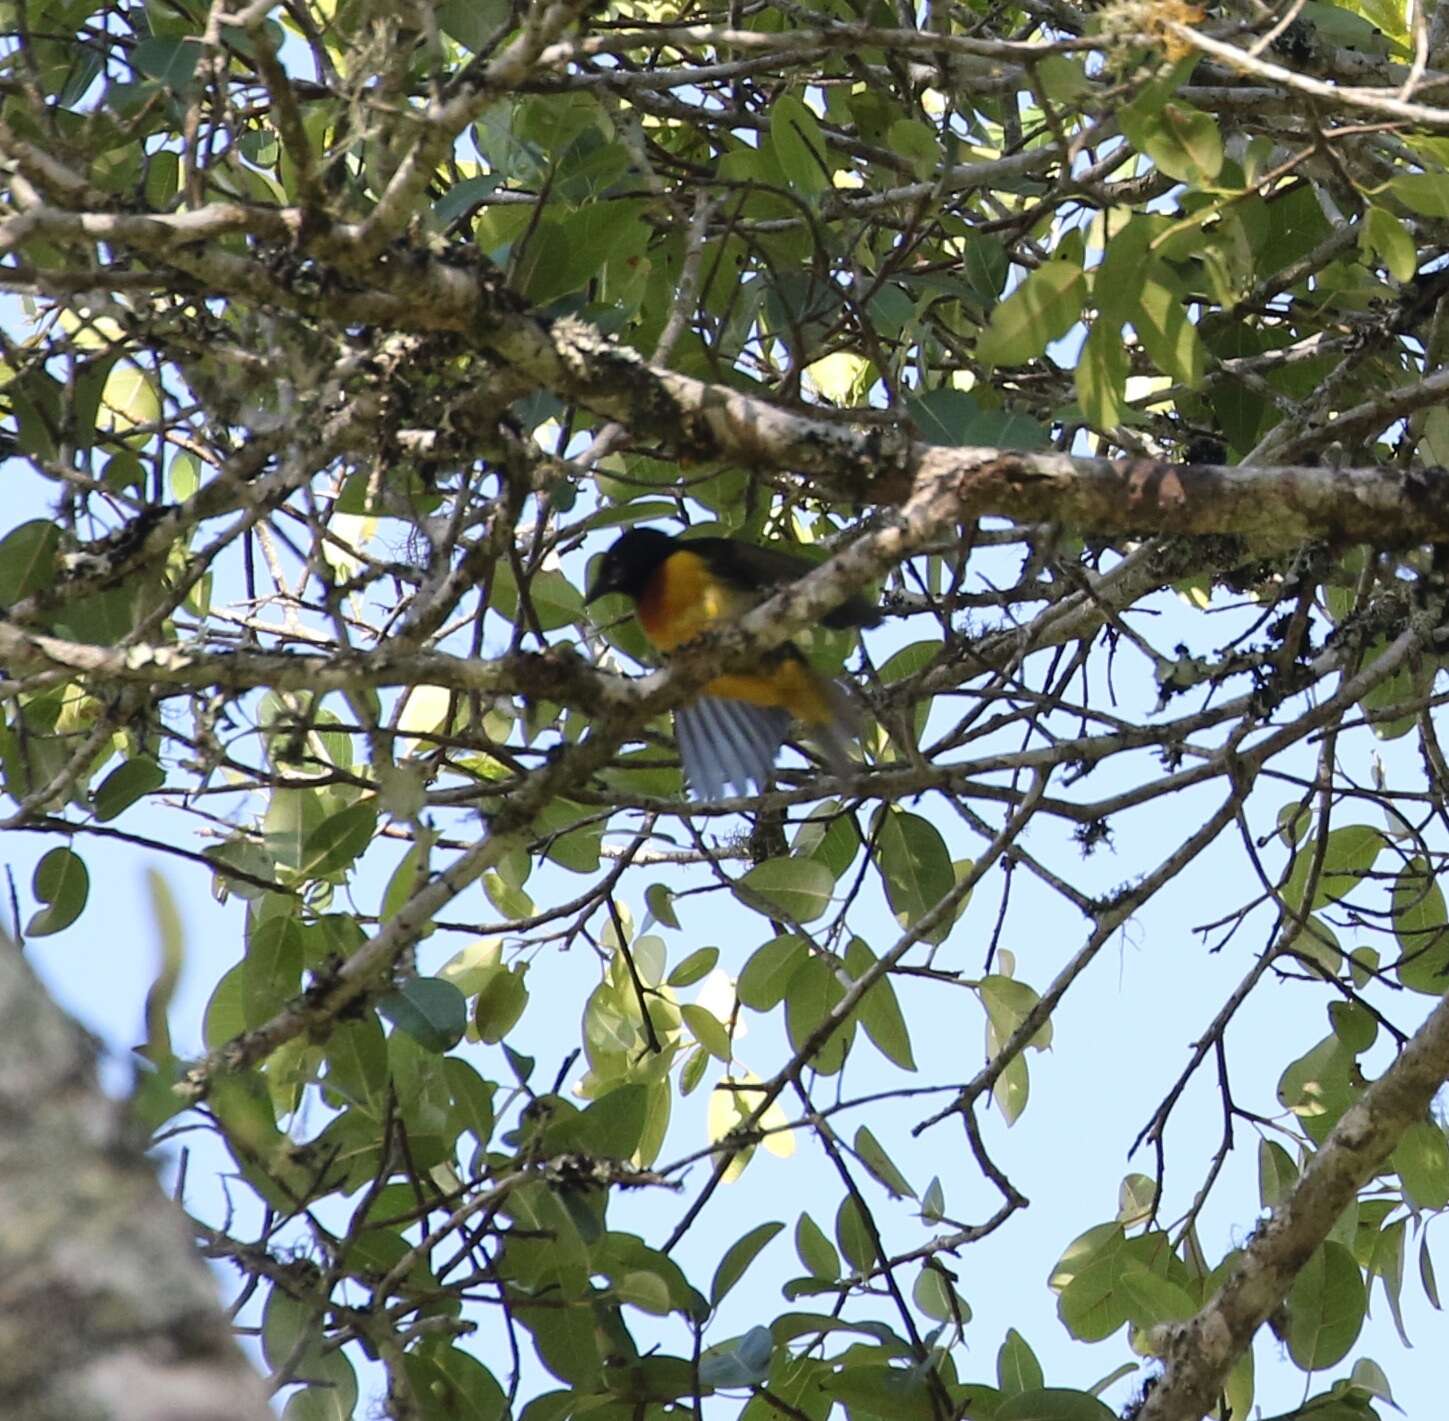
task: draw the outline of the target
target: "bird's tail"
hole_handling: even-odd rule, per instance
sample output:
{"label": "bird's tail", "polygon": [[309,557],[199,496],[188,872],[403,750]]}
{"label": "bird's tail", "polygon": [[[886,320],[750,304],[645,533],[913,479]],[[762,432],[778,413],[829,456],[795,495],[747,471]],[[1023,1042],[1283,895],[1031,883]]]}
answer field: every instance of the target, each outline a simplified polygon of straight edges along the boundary
{"label": "bird's tail", "polygon": [[745,701],[706,695],[674,711],[675,732],[685,775],[695,794],[704,801],[722,798],[729,787],[741,794],[749,794],[751,785],[763,790],[772,773],[776,756],[789,731],[792,716],[782,707],[761,707]]}
{"label": "bird's tail", "polygon": [[807,722],[805,728],[809,737],[822,753],[832,772],[840,778],[854,774],[856,768],[850,750],[859,740],[862,723],[860,708],[846,685],[839,681],[818,678],[818,689],[829,714]]}

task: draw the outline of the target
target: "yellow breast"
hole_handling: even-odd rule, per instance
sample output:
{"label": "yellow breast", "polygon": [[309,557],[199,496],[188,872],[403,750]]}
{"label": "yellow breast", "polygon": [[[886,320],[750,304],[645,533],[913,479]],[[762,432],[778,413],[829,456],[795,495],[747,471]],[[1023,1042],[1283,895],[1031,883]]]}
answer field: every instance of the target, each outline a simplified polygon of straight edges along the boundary
{"label": "yellow breast", "polygon": [[704,559],[686,550],[679,550],[670,555],[661,565],[638,602],[638,617],[645,634],[657,649],[667,652],[699,635],[710,626],[739,614],[749,606],[749,600],[715,578]]}

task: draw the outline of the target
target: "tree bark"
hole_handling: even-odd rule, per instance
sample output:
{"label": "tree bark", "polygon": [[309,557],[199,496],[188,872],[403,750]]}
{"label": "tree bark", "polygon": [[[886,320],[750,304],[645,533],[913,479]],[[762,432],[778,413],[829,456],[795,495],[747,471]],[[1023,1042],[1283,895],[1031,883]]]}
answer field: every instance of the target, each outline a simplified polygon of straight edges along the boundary
{"label": "tree bark", "polygon": [[14,1421],[273,1421],[263,1385],[236,1347],[210,1278],[179,1210],[163,1195],[125,1103],[106,1096],[96,1079],[93,1042],[53,1004],[13,943],[0,937],[0,1414]]}
{"label": "tree bark", "polygon": [[1139,1412],[1137,1421],[1196,1421],[1213,1407],[1234,1362],[1251,1343],[1254,1333],[1287,1296],[1299,1271],[1414,1122],[1425,1118],[1436,1093],[1449,1077],[1449,1000],[1438,1005],[1396,1059],[1345,1113],[1298,1181],[1245,1248],[1238,1267],[1208,1304],[1184,1325],[1161,1328],[1155,1340],[1165,1359],[1164,1371]]}

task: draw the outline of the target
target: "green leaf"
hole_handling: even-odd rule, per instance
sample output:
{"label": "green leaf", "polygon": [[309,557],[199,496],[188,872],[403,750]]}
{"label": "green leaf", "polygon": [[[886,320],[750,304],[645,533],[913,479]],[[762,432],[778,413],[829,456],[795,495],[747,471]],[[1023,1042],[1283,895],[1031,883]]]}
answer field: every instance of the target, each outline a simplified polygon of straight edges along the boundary
{"label": "green leaf", "polygon": [[[785,998],[787,1032],[792,1047],[798,1054],[839,1004],[845,990],[832,966],[820,956],[807,956],[792,975]],[[855,1022],[849,1019],[834,1029],[809,1059],[811,1066],[825,1076],[840,1070],[853,1037]]]}
{"label": "green leaf", "polygon": [[685,1004],[680,1007],[681,1016],[698,1043],[717,1059],[727,1064],[732,1058],[729,1034],[725,1026],[705,1007],[692,1004]]}
{"label": "green leaf", "polygon": [[1130,1319],[1137,1327],[1150,1328],[1166,1322],[1181,1321],[1193,1316],[1199,1304],[1186,1289],[1135,1260],[1129,1260],[1122,1268],[1119,1280]]}
{"label": "green leaf", "polygon": [[854,1197],[846,1194],[837,1210],[835,1232],[841,1252],[857,1274],[863,1274],[875,1265],[879,1257],[875,1241],[865,1215]]}
{"label": "green leaf", "polygon": [[282,1421],[352,1421],[359,1393],[357,1378],[351,1362],[343,1351],[321,1352],[308,1361],[305,1372],[308,1381],[314,1383],[290,1395],[282,1414]]}
{"label": "green leaf", "polygon": [[162,787],[166,778],[165,773],[153,758],[138,756],[123,763],[107,775],[92,795],[92,807],[98,822],[106,822],[114,818],[146,795]]}
{"label": "green leaf", "polygon": [[1110,430],[1122,423],[1126,413],[1125,389],[1131,366],[1129,354],[1123,342],[1120,326],[1099,315],[1092,325],[1076,367],[1074,379],[1077,398],[1089,423],[1099,430]]}
{"label": "green leaf", "polygon": [[1393,178],[1388,184],[1388,192],[1412,211],[1420,215],[1435,218],[1449,217],[1449,174],[1427,172],[1415,174],[1406,174]]}
{"label": "green leaf", "polygon": [[1370,204],[1365,214],[1360,232],[1359,245],[1362,253],[1376,255],[1396,281],[1407,282],[1413,278],[1418,268],[1417,248],[1413,237],[1402,221],[1385,208]]}
{"label": "green leaf", "polygon": [[89,875],[82,858],[67,847],[58,847],[48,851],[38,862],[32,877],[32,890],[36,898],[47,906],[36,912],[27,923],[26,932],[29,937],[40,937],[60,932],[75,922],[85,908],[89,887]]}
{"label": "green leaf", "polygon": [[[8,607],[53,585],[56,574],[56,560],[60,543],[60,530],[55,522],[48,520],[32,520],[18,525],[0,540],[0,608]],[[8,391],[13,395],[13,385]]]}
{"label": "green leaf", "polygon": [[[914,1071],[916,1067],[908,1026],[887,973],[881,977],[865,994],[856,1009],[856,1019],[872,1042],[887,1058],[905,1070]],[[846,953],[846,971],[857,981],[878,959],[863,939],[853,937]]]}
{"label": "green leaf", "polygon": [[236,963],[222,975],[212,992],[203,1015],[202,1035],[205,1046],[210,1050],[218,1048],[242,1033],[246,1028],[243,1000],[245,960]]}
{"label": "green leaf", "polygon": [[938,1176],[933,1176],[921,1198],[921,1217],[929,1223],[938,1223],[945,1219],[945,1206],[944,1191]]}
{"label": "green leaf", "polygon": [[[1309,909],[1315,910],[1352,894],[1372,867],[1386,841],[1381,831],[1369,825],[1348,825],[1333,830],[1329,833],[1314,894]],[[1308,837],[1300,846],[1289,875],[1281,890],[1285,902],[1296,910],[1301,910],[1309,876],[1316,854],[1316,838]]]}
{"label": "green leaf", "polygon": [[1367,1295],[1359,1265],[1344,1246],[1329,1240],[1318,1248],[1298,1274],[1287,1298],[1288,1317],[1287,1344],[1294,1362],[1305,1371],[1320,1371],[1337,1363],[1347,1354],[1359,1335],[1367,1307]]}
{"label": "green leaf", "polygon": [[596,1331],[595,1316],[590,1308],[576,1306],[546,1309],[529,1308],[523,1311],[520,1319],[532,1335],[538,1358],[553,1375],[570,1386],[587,1393],[602,1387],[600,1344]]}
{"label": "green leaf", "polygon": [[884,1149],[866,1126],[862,1125],[858,1129],[853,1142],[853,1147],[861,1162],[877,1181],[895,1198],[915,1197],[915,1192]]}
{"label": "green leaf", "polygon": [[[665,884],[657,883],[649,886],[645,891],[645,901],[651,916],[659,923],[669,928],[678,929],[680,924],[673,907],[673,893]],[[701,949],[706,952],[712,949]],[[675,983],[670,985],[685,985]]]}
{"label": "green leaf", "polygon": [[759,1254],[784,1227],[783,1222],[771,1221],[757,1226],[735,1241],[725,1253],[714,1273],[709,1296],[711,1307],[716,1307],[737,1283]]}
{"label": "green leaf", "polygon": [[247,949],[244,964],[242,999],[246,1026],[250,1029],[260,1026],[277,1014],[300,987],[303,967],[303,943],[300,925],[293,916],[291,900],[271,895],[249,905],[247,919]]}
{"label": "green leaf", "polygon": [[1372,868],[1387,842],[1383,833],[1377,828],[1367,825],[1349,825],[1331,831],[1328,836],[1318,889],[1312,905],[1315,909],[1346,898],[1359,887]]}
{"label": "green leaf", "polygon": [[1061,1320],[1071,1334],[1082,1341],[1101,1341],[1129,1321],[1119,1283],[1120,1273],[1125,1260],[1123,1252],[1124,1239],[1121,1225],[1114,1222],[1089,1229],[1070,1245],[1051,1275],[1050,1286],[1058,1292],[1058,1312]]}
{"label": "green leaf", "polygon": [[1297,1114],[1304,1129],[1315,1142],[1321,1143],[1360,1091],[1354,1057],[1335,1036],[1329,1036],[1289,1065],[1282,1074],[1278,1088],[1279,1101]]}
{"label": "green leaf", "polygon": [[805,923],[821,916],[829,906],[834,888],[834,878],[825,866],[813,860],[790,857],[768,859],[752,868],[732,885],[736,897],[751,908],[794,922]]}
{"label": "green leaf", "polygon": [[927,125],[917,120],[902,118],[893,123],[888,131],[888,142],[892,151],[910,162],[916,181],[927,181],[941,162],[941,150],[934,131]]}
{"label": "green leaf", "polygon": [[679,1092],[681,1098],[690,1095],[701,1083],[711,1057],[709,1052],[702,1046],[696,1045],[694,1049],[687,1057],[680,1073]]}
{"label": "green leaf", "polygon": [[839,1255],[835,1247],[809,1214],[803,1211],[797,1221],[794,1238],[797,1253],[803,1265],[812,1277],[829,1282],[837,1281],[841,1271]]}
{"label": "green leaf", "polygon": [[1084,1392],[1052,1388],[1024,1391],[1005,1399],[992,1415],[994,1421],[1116,1421],[1116,1414],[1099,1399]]}
{"label": "green leaf", "polygon": [[1095,87],[1084,71],[1083,66],[1065,55],[1050,54],[1036,61],[1034,68],[1037,80],[1041,90],[1051,102],[1058,105],[1069,106]]}
{"label": "green leaf", "polygon": [[1398,1173],[1405,1192],[1416,1207],[1423,1210],[1437,1212],[1449,1205],[1449,1144],[1441,1127],[1430,1121],[1419,1121],[1408,1127],[1396,1146],[1390,1158],[1390,1165]]}
{"label": "green leaf", "polygon": [[671,971],[667,979],[667,986],[678,990],[693,985],[711,972],[717,964],[719,957],[719,949],[711,946],[699,949],[690,954]]}
{"label": "green leaf", "polygon": [[778,96],[770,108],[769,132],[774,154],[790,185],[803,195],[810,196],[824,192],[831,187],[829,158],[818,120],[804,102],[794,94],[785,93]]}
{"label": "green leaf", "polygon": [[[1039,1002],[1039,994],[1028,985],[1000,974],[990,974],[980,980],[979,991],[992,1028],[991,1051],[993,1055],[1017,1029]],[[1052,1043],[1052,1025],[1049,1018],[1033,1036],[1029,1044],[1033,1049],[1044,1050]]]}
{"label": "green leaf", "polygon": [[325,1084],[345,1103],[380,1114],[387,1088],[388,1072],[386,1041],[378,1018],[370,1010],[361,1020],[341,1022],[334,1029],[323,1047],[327,1065]]}
{"label": "green leaf", "polygon": [[468,1020],[467,1002],[461,992],[452,983],[433,977],[412,978],[377,1001],[378,1011],[399,1029],[409,1034],[426,1050],[441,1054],[447,1052],[462,1039]]}
{"label": "green leaf", "polygon": [[984,364],[1011,366],[1026,364],[1042,353],[1052,341],[1064,336],[1079,319],[1088,291],[1082,268],[1073,262],[1050,260],[1028,275],[1018,288],[992,311],[988,328],[977,342],[977,356]]}
{"label": "green leaf", "polygon": [[1326,42],[1382,58],[1391,52],[1388,35],[1403,37],[1406,32],[1404,10],[1390,0],[1353,0],[1352,8],[1319,0],[1307,0],[1301,11],[1303,17]]}
{"label": "green leaf", "polygon": [[1312,814],[1308,807],[1299,801],[1293,800],[1281,806],[1276,816],[1279,837],[1285,845],[1291,848],[1299,843],[1312,826]]}
{"label": "green leaf", "polygon": [[298,871],[303,878],[312,879],[330,877],[351,865],[370,845],[376,832],[377,816],[376,804],[371,798],[327,816],[304,840]]}
{"label": "green leaf", "polygon": [[132,63],[138,72],[154,79],[173,92],[185,93],[193,86],[195,71],[203,53],[203,46],[196,39],[151,37],[143,40],[132,49]]}
{"label": "green leaf", "polygon": [[774,1340],[769,1328],[757,1325],[739,1339],[707,1350],[701,1356],[698,1372],[701,1385],[708,1387],[752,1387],[762,1384],[769,1375],[770,1362],[774,1352]]}
{"label": "green leaf", "polygon": [[389,877],[382,898],[380,915],[384,922],[393,919],[402,909],[415,892],[427,881],[428,852],[431,846],[430,832],[425,829],[419,832],[416,841],[410,845]]}
{"label": "green leaf", "polygon": [[[5,384],[4,391],[10,414],[17,426],[16,445],[18,452],[52,461],[57,457],[56,432],[63,422],[61,386],[44,370],[32,368]],[[14,373],[7,365],[4,372],[8,376]]]}
{"label": "green leaf", "polygon": [[124,431],[154,423],[160,415],[160,400],[155,380],[149,373],[126,361],[119,361],[111,370],[106,380],[102,395],[103,408],[98,418],[99,427]]}
{"label": "green leaf", "polygon": [[1221,171],[1224,154],[1221,134],[1216,121],[1211,115],[1175,99],[1147,112],[1134,103],[1118,108],[1117,114],[1123,133],[1138,151],[1144,153],[1163,172],[1176,180],[1200,186],[1213,183]]}
{"label": "green leaf", "polygon": [[981,413],[980,403],[967,392],[950,387],[941,387],[913,395],[904,402],[906,411],[926,442],[947,446],[965,445],[971,442],[968,432]]}
{"label": "green leaf", "polygon": [[1329,1004],[1328,1013],[1335,1036],[1354,1054],[1361,1054],[1371,1048],[1378,1034],[1378,1023],[1368,1009],[1358,1002],[1337,1001]]}
{"label": "green leaf", "polygon": [[575,873],[593,873],[598,870],[604,825],[597,812],[563,799],[555,799],[548,804],[535,821],[535,830],[542,842],[542,852],[546,858]]}
{"label": "green leaf", "polygon": [[1044,1381],[1043,1371],[1031,1347],[1016,1329],[1009,1327],[997,1355],[997,1369],[998,1387],[1004,1396],[1040,1390]]}
{"label": "green leaf", "polygon": [[1428,1246],[1429,1242],[1427,1232],[1421,1236],[1419,1258],[1419,1269],[1421,1282],[1426,1297],[1435,1310],[1442,1310],[1432,1258]]}
{"label": "green leaf", "polygon": [[1261,1140],[1259,1144],[1259,1182],[1261,1203],[1264,1208],[1272,1208],[1282,1199],[1296,1182],[1299,1172],[1296,1163],[1284,1148],[1273,1141]]}
{"label": "green leaf", "polygon": [[1393,1397],[1388,1378],[1381,1367],[1370,1358],[1364,1357],[1355,1361],[1351,1370],[1350,1383],[1355,1390],[1359,1390],[1394,1405]]}
{"label": "green leaf", "polygon": [[1117,1219],[1125,1228],[1148,1222],[1158,1201],[1158,1190],[1156,1181],[1148,1175],[1134,1172],[1125,1176],[1119,1185]]}
{"label": "green leaf", "polygon": [[1194,389],[1201,385],[1205,372],[1206,354],[1197,327],[1189,318],[1187,305],[1164,263],[1155,263],[1138,277],[1138,296],[1131,320],[1141,342],[1156,365],[1172,379]]}
{"label": "green leaf", "polygon": [[810,383],[832,404],[847,406],[860,403],[877,377],[874,366],[863,356],[851,351],[833,351],[811,364],[809,369]]}
{"label": "green leaf", "polygon": [[469,50],[477,54],[509,18],[511,12],[508,0],[446,0],[436,10],[438,23],[445,33]]}
{"label": "green leaf", "polygon": [[649,1103],[649,1092],[647,1086],[634,1082],[628,1082],[617,1086],[589,1104],[578,1121],[591,1152],[606,1158],[626,1159],[634,1154],[643,1135]]}
{"label": "green leaf", "polygon": [[1253,1414],[1253,1406],[1255,1386],[1255,1364],[1253,1350],[1250,1348],[1238,1357],[1229,1374],[1224,1390],[1225,1398],[1228,1404],[1225,1414],[1232,1417],[1247,1417]]}
{"label": "green leaf", "polygon": [[912,1288],[912,1302],[926,1316],[941,1323],[969,1322],[972,1315],[970,1307],[953,1287],[943,1267],[936,1267],[926,1264],[919,1272]]}
{"label": "green leaf", "polygon": [[122,450],[107,460],[103,475],[103,481],[110,492],[124,493],[128,491],[143,491],[146,483],[146,470],[140,459],[128,450]]}
{"label": "green leaf", "polygon": [[1105,324],[1119,335],[1122,323],[1134,319],[1138,284],[1150,260],[1148,252],[1152,242],[1167,226],[1165,219],[1155,214],[1136,214],[1110,237],[1101,264],[1092,271],[1092,299],[1099,313],[1095,324]]}
{"label": "green leaf", "polygon": [[196,493],[201,483],[201,468],[199,460],[193,455],[184,452],[174,455],[166,471],[170,484],[172,497],[178,502],[184,502]]}
{"label": "green leaf", "polygon": [[[939,831],[928,820],[890,805],[882,805],[873,818],[871,836],[872,852],[881,871],[883,887],[899,924],[909,928],[933,909],[956,885],[951,858]],[[928,941],[941,942],[953,924],[948,916],[924,938]]]}
{"label": "green leaf", "polygon": [[1010,272],[1011,260],[1007,247],[999,237],[970,228],[960,238],[962,248],[960,274],[976,301],[984,308],[988,308],[996,302],[1005,286]]}
{"label": "green leaf", "polygon": [[508,1396],[492,1373],[477,1359],[455,1346],[426,1344],[417,1350],[403,1354],[402,1359],[414,1397],[422,1404],[419,1421],[498,1421],[505,1421],[510,1414]]}
{"label": "green leaf", "polygon": [[932,1409],[924,1375],[920,1368],[894,1365],[854,1363],[839,1370],[825,1381],[826,1390],[845,1407],[849,1415],[885,1418],[889,1421],[907,1421],[931,1414]]}
{"label": "green leaf", "polygon": [[274,1288],[268,1295],[263,1311],[260,1337],[262,1354],[268,1366],[275,1369],[291,1358],[301,1374],[306,1375],[315,1367],[319,1367],[322,1355],[322,1328],[319,1312],[302,1300],[294,1298],[281,1288]]}
{"label": "green leaf", "polygon": [[500,966],[487,970],[485,979],[477,994],[473,1020],[480,1039],[487,1044],[496,1044],[504,1038],[521,1017],[529,996],[524,980],[524,969]]}
{"label": "green leaf", "polygon": [[812,810],[797,832],[791,844],[792,855],[812,858],[826,866],[837,881],[847,872],[857,857],[861,842],[854,817],[841,809],[838,801],[830,800]]}
{"label": "green leaf", "polygon": [[1425,859],[1416,857],[1403,866],[1396,877],[1392,895],[1394,932],[1402,954],[1394,967],[1400,984],[1412,990],[1440,997],[1449,988],[1449,919],[1446,915],[1445,898]]}
{"label": "green leaf", "polygon": [[453,1123],[458,1132],[468,1131],[481,1145],[486,1145],[491,1137],[496,1118],[493,1103],[496,1087],[493,1082],[484,1080],[471,1065],[455,1056],[443,1061],[443,1072],[453,1103]]}
{"label": "green leaf", "polygon": [[[500,177],[496,174],[488,174],[464,179],[451,185],[443,195],[433,204],[432,213],[435,220],[443,227],[449,226],[465,213],[488,198],[499,187]],[[442,15],[442,6],[437,13]]]}
{"label": "green leaf", "polygon": [[501,868],[497,870],[491,869],[485,871],[481,879],[485,894],[503,918],[511,922],[517,922],[531,917],[535,911],[535,906],[530,895],[521,888],[516,880],[510,879]]}
{"label": "green leaf", "polygon": [[[518,288],[537,304],[547,304],[581,288],[599,276],[610,261],[641,254],[649,238],[649,227],[643,220],[646,204],[641,200],[617,199],[591,203],[572,213],[541,223],[529,237],[515,277]],[[543,630],[553,630],[577,620],[582,612],[582,600],[577,588],[555,569],[535,574],[528,591]]]}

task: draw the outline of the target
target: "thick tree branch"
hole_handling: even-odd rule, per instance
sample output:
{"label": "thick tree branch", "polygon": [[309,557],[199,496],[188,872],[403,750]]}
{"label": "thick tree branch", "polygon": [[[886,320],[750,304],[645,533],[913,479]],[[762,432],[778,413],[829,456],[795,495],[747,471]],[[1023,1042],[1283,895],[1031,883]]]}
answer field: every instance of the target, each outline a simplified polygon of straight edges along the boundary
{"label": "thick tree branch", "polygon": [[1370,1180],[1410,1125],[1424,1118],[1435,1095],[1449,1077],[1449,1001],[1441,1001],[1396,1060],[1345,1113],[1290,1192],[1250,1242],[1232,1276],[1201,1312],[1184,1325],[1160,1328],[1156,1340],[1166,1368],[1138,1414],[1140,1421],[1198,1421],[1215,1403],[1233,1363],[1250,1344],[1257,1329],[1286,1297],[1296,1276],[1362,1186]]}
{"label": "thick tree branch", "polygon": [[[327,293],[326,308],[332,320],[381,322],[402,330],[458,330],[532,382],[624,426],[633,436],[683,460],[799,472],[856,501],[889,504],[924,498],[953,502],[960,522],[983,516],[1057,522],[1089,536],[1155,532],[1239,534],[1264,547],[1282,547],[1313,538],[1403,546],[1449,538],[1449,479],[1382,468],[1177,466],[1149,459],[1106,460],[982,448],[935,447],[877,428],[856,428],[778,407],[765,399],[649,365],[634,352],[576,318],[549,319],[525,308],[493,269],[468,268],[416,251],[376,264],[371,291]],[[171,221],[120,214],[77,213],[52,208],[31,210],[9,220],[56,239],[89,237],[130,244],[187,271],[215,291],[295,308],[299,300],[255,261],[191,244]],[[240,214],[229,205],[217,225],[233,231]],[[340,240],[334,231],[321,243],[335,258]],[[185,215],[210,235],[204,212]],[[1353,431],[1362,438],[1373,432],[1360,417]]]}
{"label": "thick tree branch", "polygon": [[199,1260],[181,1213],[160,1191],[140,1133],[123,1104],[107,1096],[96,1081],[91,1043],[49,1000],[13,943],[3,939],[0,952],[0,1218],[0,1414],[29,1421],[265,1421],[272,1416],[261,1384],[237,1350],[216,1298],[214,1281]]}

